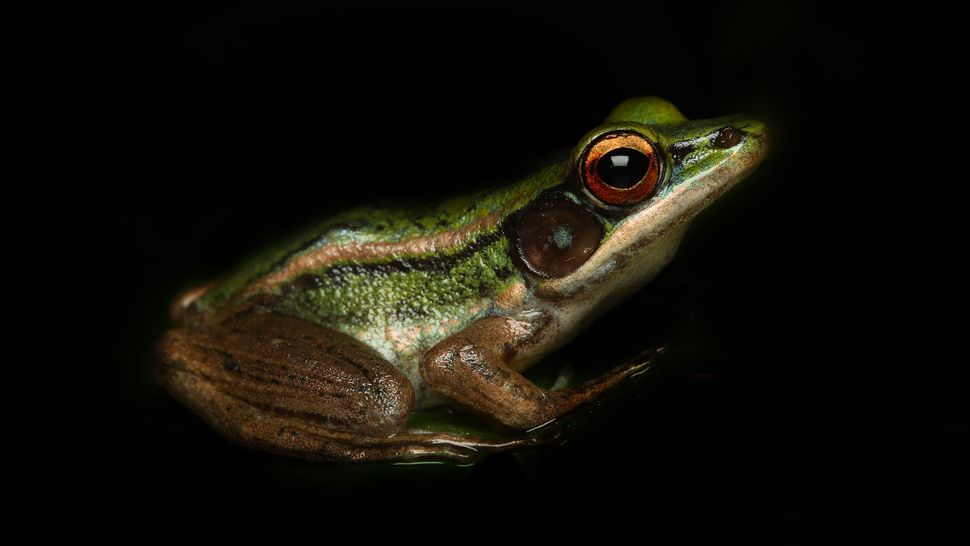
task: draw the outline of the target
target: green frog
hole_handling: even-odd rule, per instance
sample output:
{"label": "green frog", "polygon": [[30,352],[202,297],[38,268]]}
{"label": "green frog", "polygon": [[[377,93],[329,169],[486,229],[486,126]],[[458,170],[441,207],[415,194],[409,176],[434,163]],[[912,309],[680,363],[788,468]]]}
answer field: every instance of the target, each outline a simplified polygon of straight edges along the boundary
{"label": "green frog", "polygon": [[[226,437],[249,447],[307,459],[346,462],[431,458],[463,460],[484,453],[537,443],[543,427],[644,370],[644,361],[629,362],[588,381],[556,390],[540,388],[521,374],[539,359],[570,340],[600,314],[650,281],[673,257],[689,223],[703,209],[754,170],[769,149],[769,132],[763,123],[740,115],[692,122],[663,98],[641,97],[622,102],[603,123],[581,138],[567,160],[552,164],[517,182],[414,210],[363,208],[342,213],[251,261],[224,279],[182,294],[173,304],[173,326],[158,343],[155,371],[161,385]],[[458,404],[507,432],[503,437],[422,430],[408,426],[412,412],[445,404]]]}

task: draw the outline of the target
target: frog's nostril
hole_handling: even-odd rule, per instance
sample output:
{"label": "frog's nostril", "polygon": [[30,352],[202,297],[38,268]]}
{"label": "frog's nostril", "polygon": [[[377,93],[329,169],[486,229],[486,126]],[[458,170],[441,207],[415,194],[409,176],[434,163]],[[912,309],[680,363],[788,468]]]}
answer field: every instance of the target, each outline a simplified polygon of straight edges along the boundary
{"label": "frog's nostril", "polygon": [[741,142],[743,134],[740,130],[730,126],[727,126],[717,131],[712,138],[712,145],[714,148],[723,149],[730,148]]}

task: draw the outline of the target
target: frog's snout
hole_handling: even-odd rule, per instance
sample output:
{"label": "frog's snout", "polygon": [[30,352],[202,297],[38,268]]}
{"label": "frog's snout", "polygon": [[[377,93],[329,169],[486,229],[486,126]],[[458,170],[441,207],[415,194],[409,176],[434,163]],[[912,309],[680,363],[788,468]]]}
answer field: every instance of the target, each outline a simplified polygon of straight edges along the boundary
{"label": "frog's snout", "polygon": [[732,184],[743,178],[761,163],[771,149],[773,140],[772,132],[766,123],[755,119],[742,116],[735,116],[725,119],[723,125],[709,136],[709,152],[714,158],[723,153],[719,170],[724,169],[731,173],[728,178],[733,179]]}
{"label": "frog's snout", "polygon": [[749,117],[736,115],[702,121],[671,147],[672,162],[677,168],[673,171],[672,190],[668,195],[672,207],[676,209],[668,213],[671,217],[690,219],[711,202],[740,182],[753,172],[767,155],[772,145],[772,134],[766,123]]}
{"label": "frog's snout", "polygon": [[751,148],[756,148],[753,152],[757,156],[759,161],[765,157],[773,146],[773,133],[769,126],[765,123],[748,117],[744,129],[745,146]]}

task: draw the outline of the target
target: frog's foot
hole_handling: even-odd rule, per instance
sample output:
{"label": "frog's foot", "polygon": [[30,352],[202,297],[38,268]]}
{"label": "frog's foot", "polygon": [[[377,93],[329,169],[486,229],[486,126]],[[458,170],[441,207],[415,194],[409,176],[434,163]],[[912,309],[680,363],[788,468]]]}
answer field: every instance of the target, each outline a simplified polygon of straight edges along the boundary
{"label": "frog's foot", "polygon": [[329,461],[405,460],[430,457],[463,460],[485,453],[539,442],[539,437],[525,437],[504,442],[454,434],[405,430],[414,402],[414,392],[407,378],[372,349],[345,335],[295,318],[264,313],[237,318],[208,329],[174,329],[166,333],[157,350],[156,373],[160,383],[223,435],[249,447],[302,458]]}

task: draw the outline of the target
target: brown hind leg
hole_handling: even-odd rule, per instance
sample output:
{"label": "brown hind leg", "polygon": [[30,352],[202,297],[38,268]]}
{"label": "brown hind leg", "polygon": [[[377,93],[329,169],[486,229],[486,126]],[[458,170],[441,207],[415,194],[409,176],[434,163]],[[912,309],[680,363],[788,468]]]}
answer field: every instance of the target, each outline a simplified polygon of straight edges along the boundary
{"label": "brown hind leg", "polygon": [[416,432],[404,430],[414,404],[414,392],[406,377],[371,348],[344,334],[299,319],[275,314],[259,314],[234,319],[207,329],[175,329],[167,332],[157,347],[156,374],[163,387],[228,438],[249,447],[301,458],[339,462],[402,460],[429,457],[463,460],[488,451],[500,450],[536,442],[538,438],[523,438],[507,442],[493,442],[461,435]]}

